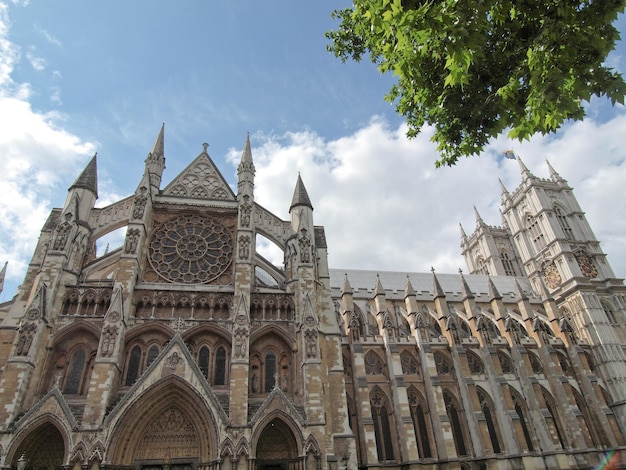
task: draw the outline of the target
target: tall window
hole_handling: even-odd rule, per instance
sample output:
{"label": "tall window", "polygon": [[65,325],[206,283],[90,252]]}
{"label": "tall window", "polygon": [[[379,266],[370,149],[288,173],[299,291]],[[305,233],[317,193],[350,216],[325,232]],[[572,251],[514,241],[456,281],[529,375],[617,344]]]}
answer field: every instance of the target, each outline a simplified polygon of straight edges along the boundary
{"label": "tall window", "polygon": [[204,377],[208,380],[209,376],[209,348],[203,345],[199,352],[198,359],[198,365]]}
{"label": "tall window", "polygon": [[499,454],[501,451],[498,435],[496,428],[496,423],[494,419],[494,414],[492,409],[492,405],[488,397],[483,392],[479,390],[478,395],[479,402],[487,425],[488,432],[494,453]]}
{"label": "tall window", "polygon": [[526,216],[526,227],[528,230],[534,246],[536,251],[539,252],[546,246],[546,242],[538,220],[531,215]]}
{"label": "tall window", "polygon": [[140,364],[141,360],[141,349],[139,345],[136,345],[132,348],[129,359],[127,372],[125,385],[129,386],[134,384],[137,379],[139,375]]}
{"label": "tall window", "polygon": [[224,347],[221,346],[216,349],[215,362],[214,385],[225,385],[226,367],[226,352]]}
{"label": "tall window", "polygon": [[276,376],[276,354],[272,351],[268,351],[265,356],[265,392],[270,392],[273,388],[275,384]]}
{"label": "tall window", "polygon": [[444,394],[444,400],[448,417],[451,425],[456,451],[458,456],[468,456],[461,423],[459,416],[457,405],[449,392],[445,391]]}
{"label": "tall window", "polygon": [[565,236],[569,240],[574,240],[573,233],[568,221],[567,217],[564,215],[559,207],[555,207],[554,210],[557,220]]}
{"label": "tall window", "polygon": [[[548,413],[544,416],[549,428],[553,426],[556,432],[557,437],[562,448],[565,449],[565,444],[558,420],[557,416],[554,412],[554,403],[552,398],[545,390],[543,395]],[[552,426],[549,425],[552,424]]]}
{"label": "tall window", "polygon": [[486,262],[485,261],[482,257],[477,260],[476,265],[477,263],[477,273],[485,275],[489,275],[489,273]]}
{"label": "tall window", "polygon": [[532,452],[534,449],[527,421],[526,420],[525,414],[515,394],[511,393],[512,397],[512,400],[514,404],[514,408],[519,418],[522,431],[526,444],[528,450]]}
{"label": "tall window", "polygon": [[419,397],[418,393],[414,390],[410,390],[408,397],[410,407],[414,430],[416,436],[419,454],[421,458],[431,458],[432,455],[424,411],[422,405],[422,401]]}
{"label": "tall window", "polygon": [[80,394],[80,388],[84,373],[86,358],[86,352],[82,349],[77,349],[74,353],[71,360],[67,377],[63,391],[66,394]]}
{"label": "tall window", "polygon": [[501,258],[505,273],[505,275],[510,276],[517,276],[517,274],[514,263],[510,256],[507,252],[503,251],[501,254]]}
{"label": "tall window", "polygon": [[157,345],[153,345],[149,349],[146,361],[146,368],[148,368],[154,360],[155,360],[159,353],[159,349]]}
{"label": "tall window", "polygon": [[382,462],[395,460],[393,446],[390,422],[389,421],[389,414],[385,398],[380,391],[376,391],[371,398],[371,408],[374,427],[378,458]]}

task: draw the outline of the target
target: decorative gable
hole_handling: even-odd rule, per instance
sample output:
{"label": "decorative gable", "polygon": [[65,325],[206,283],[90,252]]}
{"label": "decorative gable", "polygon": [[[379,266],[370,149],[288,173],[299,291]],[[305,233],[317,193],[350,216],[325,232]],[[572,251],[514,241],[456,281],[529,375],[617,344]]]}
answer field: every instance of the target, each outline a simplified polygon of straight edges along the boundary
{"label": "decorative gable", "polygon": [[222,175],[217,169],[207,151],[208,144],[205,143],[203,152],[188,166],[163,190],[163,195],[199,199],[234,201],[236,200],[235,195]]}

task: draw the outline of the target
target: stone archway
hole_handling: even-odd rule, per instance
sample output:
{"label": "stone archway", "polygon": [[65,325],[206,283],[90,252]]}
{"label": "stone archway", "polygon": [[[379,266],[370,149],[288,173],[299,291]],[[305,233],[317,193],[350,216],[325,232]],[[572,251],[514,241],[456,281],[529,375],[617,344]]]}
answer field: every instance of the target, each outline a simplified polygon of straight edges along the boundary
{"label": "stone archway", "polygon": [[108,457],[114,465],[133,465],[139,468],[195,468],[196,465],[210,462],[216,458],[216,427],[213,415],[205,403],[187,383],[172,376],[147,390],[125,413],[115,426],[108,452]]}
{"label": "stone archway", "polygon": [[298,460],[298,448],[295,436],[290,428],[285,422],[278,418],[275,418],[267,424],[261,433],[257,442],[256,449],[256,470],[290,470]]}
{"label": "stone archway", "polygon": [[65,442],[63,436],[57,427],[50,422],[45,422],[37,427],[26,436],[20,444],[15,452],[11,461],[11,468],[17,468],[19,459],[22,459],[21,464],[26,461],[24,470],[62,470],[65,457]]}

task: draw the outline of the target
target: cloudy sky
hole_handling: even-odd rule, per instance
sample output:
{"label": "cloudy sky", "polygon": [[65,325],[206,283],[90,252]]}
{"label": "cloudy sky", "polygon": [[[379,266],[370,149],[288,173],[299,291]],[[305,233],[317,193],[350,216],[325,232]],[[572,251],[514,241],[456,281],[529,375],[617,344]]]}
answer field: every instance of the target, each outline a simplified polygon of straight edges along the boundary
{"label": "cloudy sky", "polygon": [[[99,159],[99,207],[133,192],[143,172],[143,162],[163,122],[166,125],[164,185],[202,151],[202,142],[210,143],[209,152],[229,182],[236,187],[236,168],[246,134],[250,132],[256,169],[256,200],[286,219],[295,181],[300,171],[314,206],[315,223],[326,227],[331,267],[422,272],[433,266],[440,272],[455,272],[465,264],[460,254],[460,222],[469,234],[475,227],[474,204],[488,224],[500,225],[498,177],[511,191],[521,182],[518,162],[501,158],[504,150],[513,149],[537,177],[548,177],[546,159],[569,181],[618,277],[626,277],[626,146],[626,110],[621,106],[612,108],[601,100],[591,102],[585,122],[567,125],[558,134],[521,144],[499,137],[480,157],[462,160],[455,168],[434,169],[437,156],[428,129],[411,142],[406,139],[403,123],[383,97],[393,82],[392,76],[381,76],[370,63],[343,64],[326,51],[325,31],[337,26],[329,17],[331,9],[348,6],[350,2],[220,1],[188,0],[184,3],[149,0],[86,2],[82,0],[0,0],[0,259],[9,262],[2,302],[10,299],[21,282],[40,229],[51,208],[63,206],[68,187],[96,151]],[[626,47],[622,42],[610,58],[610,65],[626,73]],[[626,22],[622,16],[618,27],[625,32]]]}

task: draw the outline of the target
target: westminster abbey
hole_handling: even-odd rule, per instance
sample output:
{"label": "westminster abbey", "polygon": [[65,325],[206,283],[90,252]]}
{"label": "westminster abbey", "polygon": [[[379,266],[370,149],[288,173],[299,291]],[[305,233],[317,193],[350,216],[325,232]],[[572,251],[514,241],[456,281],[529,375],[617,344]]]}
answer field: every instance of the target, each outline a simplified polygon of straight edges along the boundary
{"label": "westminster abbey", "polygon": [[[324,227],[314,223],[313,206],[300,176],[294,175],[294,199],[284,202],[291,219],[283,220],[255,202],[253,154],[247,138],[239,165],[236,189],[229,187],[206,148],[165,186],[161,184],[165,161],[162,128],[132,195],[105,207],[95,207],[98,191],[96,156],[70,186],[64,207],[52,210],[42,230],[24,280],[13,299],[0,305],[0,469],[44,470],[170,470],[517,469],[620,468],[626,465],[626,288],[613,272],[568,183],[550,166],[550,178],[536,178],[520,159],[520,186],[510,192],[502,185],[502,226],[488,226],[476,212],[476,227],[469,236],[461,227],[461,247],[468,273],[401,273],[329,268]],[[285,261],[278,267],[256,251],[257,237],[263,237],[282,249]],[[96,240],[123,227],[125,240],[120,248],[98,254]]]}

